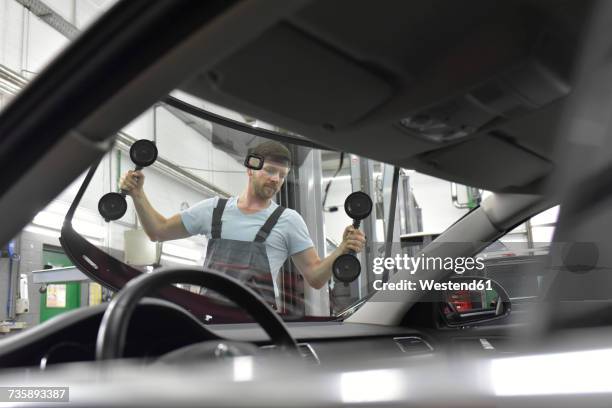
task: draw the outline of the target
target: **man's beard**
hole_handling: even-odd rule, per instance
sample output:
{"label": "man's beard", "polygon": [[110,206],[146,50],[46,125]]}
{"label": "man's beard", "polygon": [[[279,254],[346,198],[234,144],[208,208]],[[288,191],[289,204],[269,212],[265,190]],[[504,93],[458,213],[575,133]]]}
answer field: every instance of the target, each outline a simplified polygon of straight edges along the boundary
{"label": "man's beard", "polygon": [[256,183],[254,183],[254,191],[256,195],[260,198],[265,199],[269,199],[273,198],[276,194],[278,190],[276,187],[264,184],[263,185],[259,185]]}

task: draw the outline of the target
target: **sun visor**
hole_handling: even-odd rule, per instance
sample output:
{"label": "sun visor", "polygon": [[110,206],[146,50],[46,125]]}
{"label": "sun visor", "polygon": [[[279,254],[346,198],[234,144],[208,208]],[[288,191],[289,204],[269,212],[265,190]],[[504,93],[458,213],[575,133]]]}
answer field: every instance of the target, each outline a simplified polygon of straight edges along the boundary
{"label": "sun visor", "polygon": [[390,98],[392,93],[391,86],[381,77],[367,70],[363,66],[315,39],[304,34],[288,24],[278,24],[252,42],[225,59],[208,72],[208,77],[215,85],[216,89],[221,92],[252,103],[262,108],[306,124],[323,126],[328,129],[342,127],[354,122]]}
{"label": "sun visor", "polygon": [[484,136],[449,147],[430,152],[421,156],[419,170],[468,185],[495,191],[500,191],[528,185],[534,181],[549,174],[553,167],[551,163],[530,151],[489,134]]}

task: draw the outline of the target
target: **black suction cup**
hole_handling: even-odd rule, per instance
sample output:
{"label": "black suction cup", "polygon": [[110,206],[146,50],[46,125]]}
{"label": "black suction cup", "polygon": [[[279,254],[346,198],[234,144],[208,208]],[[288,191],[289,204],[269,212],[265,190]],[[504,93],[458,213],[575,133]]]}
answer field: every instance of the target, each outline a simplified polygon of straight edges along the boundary
{"label": "black suction cup", "polygon": [[130,149],[130,157],[132,161],[136,166],[141,168],[151,166],[156,160],[158,155],[158,151],[156,145],[150,140],[143,139],[137,141],[133,143]]}
{"label": "black suction cup", "polygon": [[100,199],[98,203],[98,208],[99,212],[105,220],[107,222],[116,220],[121,218],[125,213],[127,209],[127,203],[124,196],[122,194],[114,192],[109,192]]}
{"label": "black suction cup", "polygon": [[[127,192],[122,189],[120,193],[111,192],[106,194],[99,200],[98,207],[99,212],[106,222],[120,219],[125,213],[127,209],[127,203],[125,199]],[[142,139],[133,143],[130,149],[130,158],[135,165],[135,170],[138,170],[151,165],[157,160],[158,152],[156,145],[151,140]]]}
{"label": "black suction cup", "polygon": [[341,282],[345,283],[349,283],[355,280],[360,274],[361,270],[361,266],[359,261],[354,255],[350,254],[343,254],[336,259],[333,264],[332,269],[333,274],[336,279]]}
{"label": "black suction cup", "polygon": [[[355,229],[359,228],[361,220],[368,217],[372,211],[373,205],[372,201],[366,193],[359,191],[351,193],[346,199],[344,206],[346,212],[353,220],[353,226]],[[359,260],[355,257],[355,253],[351,250],[346,254],[340,255],[334,262],[332,266],[332,272],[337,280],[347,284],[355,280],[360,275],[361,267]]]}
{"label": "black suction cup", "polygon": [[369,216],[372,210],[373,205],[372,201],[366,193],[359,191],[351,193],[346,199],[344,206],[346,212],[349,217],[355,220],[361,220]]}

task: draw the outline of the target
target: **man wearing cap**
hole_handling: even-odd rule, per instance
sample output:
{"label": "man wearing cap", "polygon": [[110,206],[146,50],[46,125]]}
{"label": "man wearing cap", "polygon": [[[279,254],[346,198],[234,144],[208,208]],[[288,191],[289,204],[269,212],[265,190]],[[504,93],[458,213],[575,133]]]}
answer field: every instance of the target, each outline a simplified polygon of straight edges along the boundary
{"label": "man wearing cap", "polygon": [[317,289],[323,287],[332,275],[332,264],[337,257],[352,250],[359,253],[363,248],[366,239],[361,231],[349,226],[345,229],[342,242],[334,252],[324,259],[320,259],[315,249],[304,220],[296,211],[279,206],[271,200],[279,191],[290,169],[291,155],[285,145],[272,141],[265,141],[249,152],[263,159],[263,167],[259,170],[247,168],[248,183],[240,196],[225,199],[217,197],[201,201],[190,208],[168,218],[161,215],[150,204],[143,190],[144,176],[141,171],[128,171],[121,181],[121,188],[127,190],[133,201],[144,230],[152,241],[163,241],[179,239],[198,234],[205,235],[209,238],[204,266],[209,269],[225,273],[243,282],[258,293],[272,306],[276,306],[277,282],[278,273],[285,260],[290,256],[309,285]]}

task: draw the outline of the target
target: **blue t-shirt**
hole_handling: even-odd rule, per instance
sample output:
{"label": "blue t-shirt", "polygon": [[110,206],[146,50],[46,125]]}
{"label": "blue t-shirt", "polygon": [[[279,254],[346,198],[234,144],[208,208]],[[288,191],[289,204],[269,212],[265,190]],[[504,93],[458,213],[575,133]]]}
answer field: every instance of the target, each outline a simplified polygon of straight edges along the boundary
{"label": "blue t-shirt", "polygon": [[[279,270],[288,257],[314,246],[303,218],[293,209],[285,209],[278,221],[265,241],[266,249],[270,265],[270,269],[276,290],[277,279]],[[256,234],[278,205],[272,201],[267,209],[251,214],[244,214],[237,206],[237,197],[232,197],[228,200],[221,219],[222,223],[221,238],[245,241],[254,241]],[[218,196],[198,203],[181,213],[182,222],[188,232],[193,235],[201,234],[211,238],[212,213],[218,202]]]}

